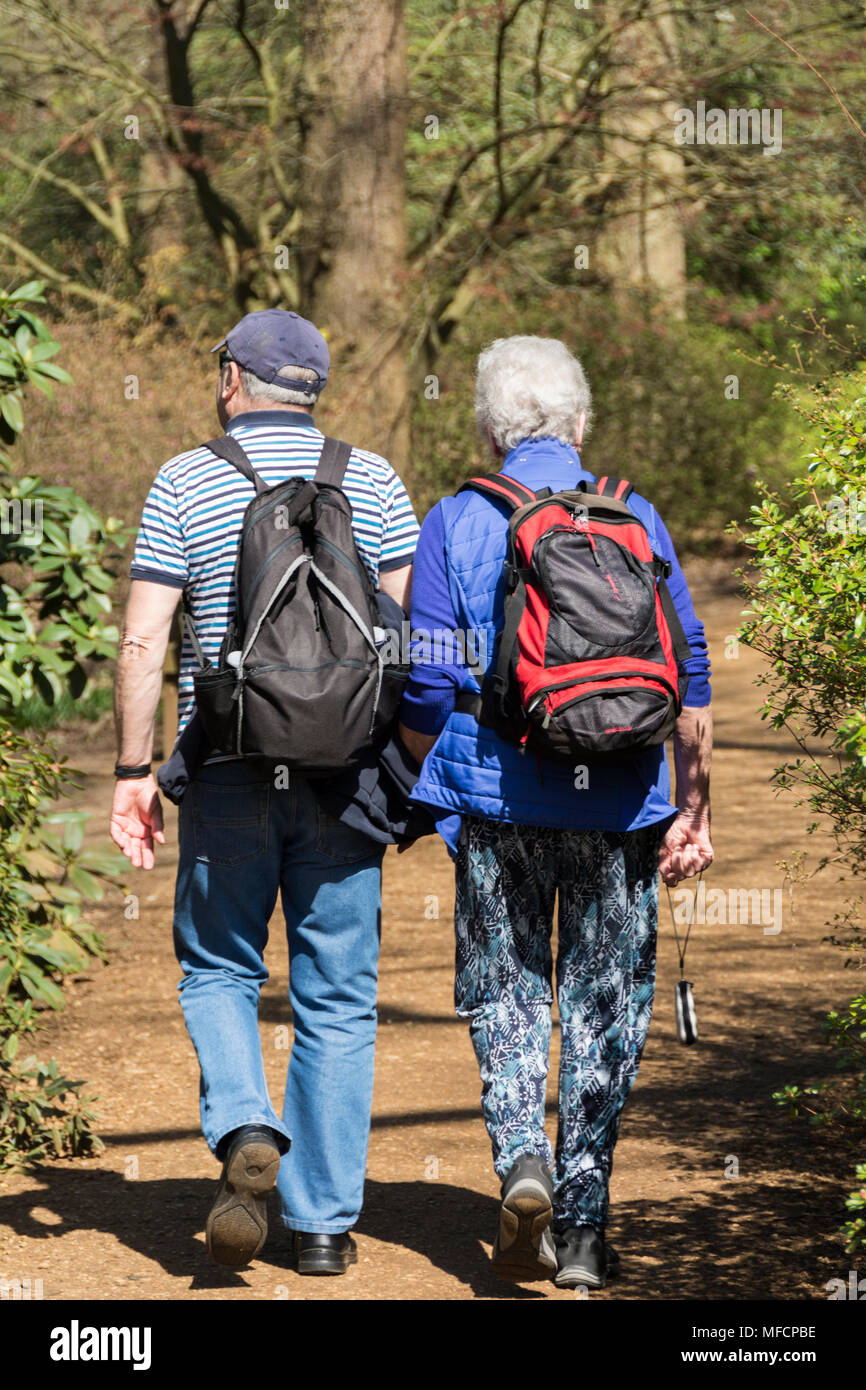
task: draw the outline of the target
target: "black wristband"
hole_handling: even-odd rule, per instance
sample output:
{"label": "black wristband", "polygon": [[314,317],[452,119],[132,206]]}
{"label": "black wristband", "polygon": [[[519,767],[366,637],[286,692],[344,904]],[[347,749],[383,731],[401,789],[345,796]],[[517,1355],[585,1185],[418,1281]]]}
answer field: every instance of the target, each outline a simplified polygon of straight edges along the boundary
{"label": "black wristband", "polygon": [[116,779],[120,780],[144,778],[150,775],[152,766],[150,762],[148,763],[133,767],[120,764],[116,764],[114,770],[114,775]]}

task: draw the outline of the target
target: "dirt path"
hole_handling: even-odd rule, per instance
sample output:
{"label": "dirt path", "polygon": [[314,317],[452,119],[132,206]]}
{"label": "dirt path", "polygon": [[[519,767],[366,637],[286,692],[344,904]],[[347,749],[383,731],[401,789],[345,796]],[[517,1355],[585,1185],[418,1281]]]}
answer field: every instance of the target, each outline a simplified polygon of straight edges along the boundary
{"label": "dirt path", "polygon": [[[274,1230],[263,1257],[244,1273],[220,1272],[204,1256],[203,1227],[218,1170],[198,1133],[197,1068],[176,1000],[170,926],[175,834],[171,818],[168,847],[152,875],[129,875],[129,891],[140,895],[140,919],[126,921],[121,901],[95,914],[110,940],[111,965],[73,986],[69,1009],[42,1035],[41,1053],[54,1052],[66,1073],[88,1077],[98,1095],[106,1151],[94,1160],[59,1163],[0,1184],[0,1277],[41,1279],[45,1299],[569,1299],[551,1285],[511,1286],[492,1278],[487,1258],[495,1229],[498,1187],[479,1110],[479,1083],[469,1038],[452,1007],[452,872],[438,840],[386,858],[380,1028],[366,1204],[358,1227],[359,1265],[342,1279],[303,1280],[289,1269],[282,1235]],[[676,960],[664,892],[657,1006],[639,1081],[625,1113],[614,1173],[612,1237],[623,1257],[623,1278],[599,1299],[824,1299],[826,1283],[852,1267],[837,1234],[856,1157],[778,1112],[770,1094],[782,1084],[831,1074],[833,1059],[820,1042],[820,1018],[854,991],[841,952],[821,939],[846,890],[831,873],[796,889],[792,911],[786,887],[782,932],[769,936],[760,925],[704,926],[695,930],[688,959],[699,1011],[701,1042],[689,1050],[676,1041],[673,1011]],[[716,860],[707,885],[727,889],[784,887],[779,861],[801,846],[809,816],[768,787],[769,772],[789,746],[756,717],[758,658],[743,648],[737,660],[725,660],[724,638],[735,630],[741,605],[723,564],[691,567],[692,592],[707,629],[713,663],[716,745],[712,783]],[[274,922],[260,1025],[272,1095],[280,1097],[285,1068],[287,959],[279,913]],[[88,773],[84,795],[95,839],[102,836],[110,793],[111,746],[105,731],[72,749],[72,761]]]}

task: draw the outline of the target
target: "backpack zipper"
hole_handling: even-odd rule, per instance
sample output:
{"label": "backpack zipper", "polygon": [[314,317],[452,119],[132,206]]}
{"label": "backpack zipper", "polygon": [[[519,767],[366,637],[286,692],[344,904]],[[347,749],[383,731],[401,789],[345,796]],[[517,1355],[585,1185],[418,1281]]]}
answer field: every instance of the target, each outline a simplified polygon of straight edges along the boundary
{"label": "backpack zipper", "polygon": [[297,569],[303,564],[311,562],[311,557],[305,553],[296,558],[283,574],[265,608],[259,617],[252,635],[241,652],[236,671],[236,685],[233,697],[237,702],[237,722],[236,743],[238,752],[242,753],[243,686],[245,676],[244,662],[270,609]]}
{"label": "backpack zipper", "polygon": [[[556,712],[558,714],[587,699],[591,698],[599,692],[587,692],[564,703]],[[545,705],[545,715],[541,726],[544,731],[548,728],[552,720],[553,712]],[[625,693],[629,693],[632,688],[627,686],[623,686],[618,689]],[[527,714],[531,713],[538,706],[538,701],[534,701]],[[525,737],[528,737],[528,731]],[[652,692],[657,694],[660,692]]]}
{"label": "backpack zipper", "polygon": [[353,621],[370,647],[375,657],[377,665],[377,681],[368,736],[373,732],[383,681],[384,663],[381,653],[375,643],[374,637],[355,608],[336,586],[328,579],[311,558],[311,569],[319,582],[327,590]]}
{"label": "backpack zipper", "polygon": [[[580,677],[573,677],[542,687],[532,696],[527,708],[527,714],[531,714],[540,702],[546,701],[549,695],[572,686],[592,682],[620,681],[627,676],[638,676],[665,686],[677,700],[678,692],[664,675],[656,675],[640,670],[633,669],[614,673],[609,676],[592,675]],[[587,692],[592,695],[601,692]],[[632,687],[623,686],[624,690]]]}

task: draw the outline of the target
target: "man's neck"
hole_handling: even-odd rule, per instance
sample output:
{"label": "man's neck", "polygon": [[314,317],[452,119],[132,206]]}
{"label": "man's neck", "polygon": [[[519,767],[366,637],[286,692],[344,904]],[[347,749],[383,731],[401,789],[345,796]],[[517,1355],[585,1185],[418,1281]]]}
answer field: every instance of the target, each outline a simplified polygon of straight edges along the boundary
{"label": "man's neck", "polygon": [[[234,414],[246,414],[261,411],[291,413],[298,413],[311,414],[313,407],[294,403],[286,403],[267,401],[260,398],[252,398],[246,397],[243,405],[238,404]],[[256,404],[259,400],[262,404]]]}
{"label": "man's neck", "polygon": [[294,407],[290,410],[284,407],[277,406],[272,409],[268,407],[256,408],[235,413],[227,421],[226,430],[230,432],[233,427],[251,426],[255,427],[273,426],[289,428],[317,429],[312,414],[300,407]]}

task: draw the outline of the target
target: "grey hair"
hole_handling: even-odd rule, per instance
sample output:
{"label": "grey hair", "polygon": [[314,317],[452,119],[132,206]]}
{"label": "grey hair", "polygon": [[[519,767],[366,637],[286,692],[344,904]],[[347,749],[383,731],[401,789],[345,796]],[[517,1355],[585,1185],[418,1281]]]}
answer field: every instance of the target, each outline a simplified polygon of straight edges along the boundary
{"label": "grey hair", "polygon": [[[318,397],[318,391],[304,392],[280,386],[277,382],[269,383],[262,380],[253,373],[239,364],[241,385],[246,394],[252,399],[260,399],[280,404],[314,405]],[[279,369],[278,375],[302,381],[317,381],[318,373],[309,367],[285,366]]]}
{"label": "grey hair", "polygon": [[574,446],[580,412],[586,412],[588,426],[591,416],[591,392],[581,364],[560,340],[533,336],[515,336],[494,341],[480,353],[477,365],[475,411],[479,429],[483,434],[489,426],[495,445],[506,452],[524,439],[552,436]]}

